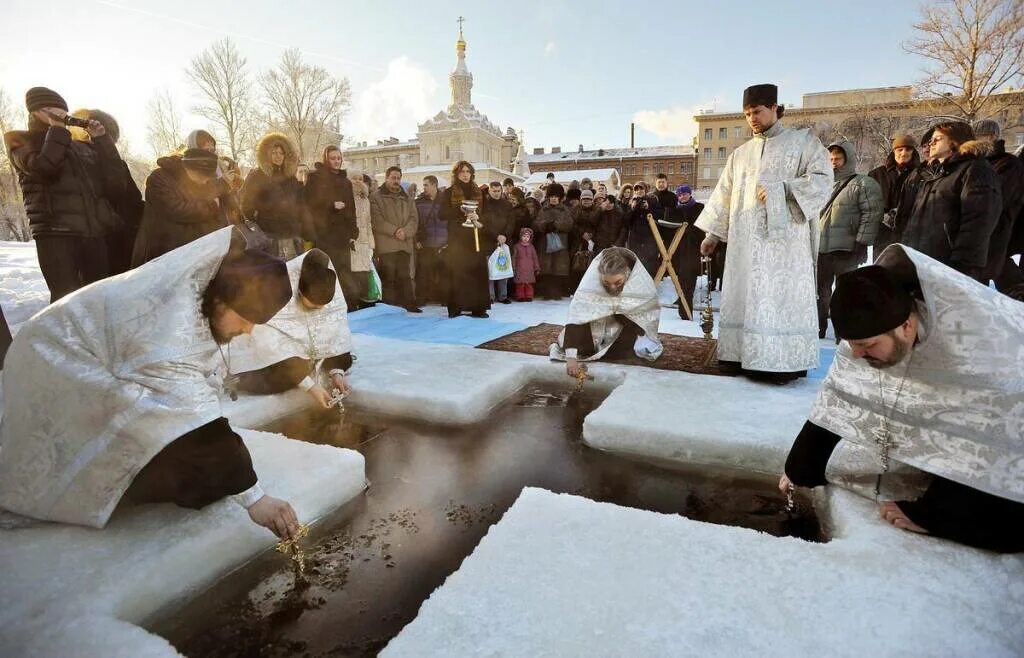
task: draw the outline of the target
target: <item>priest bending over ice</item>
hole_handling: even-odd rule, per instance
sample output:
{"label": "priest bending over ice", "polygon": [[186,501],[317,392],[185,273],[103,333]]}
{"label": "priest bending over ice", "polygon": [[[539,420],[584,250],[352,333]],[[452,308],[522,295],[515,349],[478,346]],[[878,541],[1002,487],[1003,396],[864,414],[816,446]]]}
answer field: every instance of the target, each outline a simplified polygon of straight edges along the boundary
{"label": "priest bending over ice", "polygon": [[123,496],[136,503],[169,502],[196,510],[228,496],[247,509],[252,520],[285,538],[299,529],[295,513],[288,503],[263,494],[247,448],[222,415],[220,393],[229,386],[230,356],[224,349],[231,339],[272,318],[290,299],[291,291],[285,262],[247,248],[237,228],[228,226],[123,274],[94,283],[50,305],[24,324],[10,348],[3,372],[5,410],[0,430],[0,508],[44,520],[103,527]]}
{"label": "priest bending over ice", "polygon": [[825,467],[840,438],[863,446],[878,457],[878,471],[886,473],[891,458],[935,476],[918,500],[885,502],[880,507],[881,516],[896,527],[1002,552],[1024,551],[1024,305],[910,248],[895,244],[883,251],[874,265],[840,275],[830,307],[837,337],[844,339],[809,417],[791,449],[780,484],[784,492],[792,485],[813,487],[826,484]]}
{"label": "priest bending over ice", "polygon": [[591,262],[570,302],[567,324],[555,343],[550,346],[550,357],[554,360],[566,360],[568,376],[575,377],[579,374],[579,361],[595,361],[607,356],[614,358],[635,355],[648,361],[654,361],[661,355],[663,348],[658,337],[660,307],[655,286],[651,277],[644,267],[636,267],[637,257],[633,252],[621,247],[611,247],[604,250]]}
{"label": "priest bending over ice", "polygon": [[286,263],[293,293],[289,303],[268,322],[255,328],[248,339],[239,339],[239,346],[244,348],[237,369],[244,371],[239,376],[239,390],[258,394],[276,394],[298,387],[309,393],[322,408],[329,408],[335,404],[327,388],[336,389],[341,396],[350,392],[346,376],[352,364],[350,331],[347,320],[347,306],[335,269],[326,253],[316,248]]}

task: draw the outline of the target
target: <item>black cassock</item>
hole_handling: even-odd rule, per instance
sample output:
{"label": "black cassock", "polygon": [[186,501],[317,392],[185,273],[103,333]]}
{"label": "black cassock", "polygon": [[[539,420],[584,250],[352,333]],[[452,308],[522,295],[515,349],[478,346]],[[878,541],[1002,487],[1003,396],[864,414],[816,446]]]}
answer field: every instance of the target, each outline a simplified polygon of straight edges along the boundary
{"label": "black cassock", "polygon": [[448,223],[448,240],[447,247],[444,251],[449,277],[449,295],[447,305],[450,314],[464,311],[483,312],[490,308],[489,278],[487,260],[498,238],[482,228],[478,229],[479,235],[480,252],[476,251],[473,229],[462,226],[465,216],[459,207],[453,207],[451,199],[451,187],[440,194],[440,217]]}

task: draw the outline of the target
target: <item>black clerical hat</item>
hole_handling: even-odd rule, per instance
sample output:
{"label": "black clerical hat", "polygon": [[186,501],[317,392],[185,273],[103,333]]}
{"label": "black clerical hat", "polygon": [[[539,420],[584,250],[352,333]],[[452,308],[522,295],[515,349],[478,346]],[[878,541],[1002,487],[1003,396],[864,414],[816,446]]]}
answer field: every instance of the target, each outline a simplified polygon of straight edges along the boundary
{"label": "black clerical hat", "polygon": [[753,85],[745,89],[743,95],[743,108],[752,107],[763,105],[767,107],[778,104],[778,89],[776,85],[772,84],[760,84]]}
{"label": "black clerical hat", "polygon": [[211,284],[217,297],[233,310],[247,320],[256,324],[265,324],[292,299],[292,291],[287,268],[284,261],[256,249],[247,249],[241,252],[231,253],[226,257]]}
{"label": "black clerical hat", "polygon": [[337,275],[330,267],[331,262],[327,254],[319,249],[312,249],[304,256],[298,283],[299,292],[308,300],[314,304],[321,306],[326,306],[334,299],[337,281]]}
{"label": "black clerical hat", "polygon": [[841,339],[860,340],[880,335],[898,327],[907,320],[913,308],[913,298],[889,270],[879,265],[869,265],[838,276],[835,291],[831,297],[830,312],[836,336]]}

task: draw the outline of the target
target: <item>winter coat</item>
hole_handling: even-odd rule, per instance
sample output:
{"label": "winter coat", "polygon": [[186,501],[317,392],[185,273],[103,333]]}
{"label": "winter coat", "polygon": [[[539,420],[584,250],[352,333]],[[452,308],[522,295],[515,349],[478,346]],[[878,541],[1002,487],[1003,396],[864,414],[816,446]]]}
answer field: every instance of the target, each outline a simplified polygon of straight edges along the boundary
{"label": "winter coat", "polygon": [[1003,140],[996,140],[993,145],[993,152],[987,159],[994,169],[999,180],[1002,197],[1002,212],[990,240],[988,262],[985,273],[988,278],[997,278],[1002,271],[1008,254],[1013,253],[1009,249],[1011,240],[1016,224],[1020,222],[1019,216],[1024,205],[1024,165],[1019,158],[1005,152],[1005,144]]}
{"label": "winter coat", "polygon": [[[242,189],[242,211],[246,218],[253,221],[273,239],[283,239],[299,237],[313,238],[303,197],[303,185],[295,178],[298,161],[297,150],[289,139],[281,133],[270,133],[262,138],[257,145],[257,167],[248,174]],[[283,165],[278,167],[273,165],[270,158],[271,148],[279,145],[284,149],[285,157]]]}
{"label": "winter coat", "polygon": [[[413,254],[418,225],[418,217],[414,201],[401,188],[395,192],[389,191],[385,183],[370,194],[372,228],[374,233],[377,254],[386,254],[400,252]],[[406,239],[400,240],[395,237],[395,232],[400,228],[404,229]]]}
{"label": "winter coat", "polygon": [[[536,248],[540,262],[541,270],[544,275],[566,276],[570,275],[570,265],[571,257],[569,237],[574,225],[571,211],[565,204],[553,205],[544,204],[533,222]],[[553,253],[547,253],[547,233],[556,233],[560,238],[565,248],[560,251]]]}
{"label": "winter coat", "polygon": [[418,218],[417,242],[428,248],[438,249],[445,246],[448,240],[448,229],[447,222],[441,219],[440,212],[440,193],[432,199],[424,192],[419,195],[415,202]]}
{"label": "winter coat", "polygon": [[[894,218],[902,201],[905,184],[911,174],[920,167],[920,159],[917,149],[913,149],[911,162],[902,168],[896,165],[894,152],[890,151],[885,164],[870,171],[867,175],[879,184],[883,195],[883,219],[886,214]],[[900,235],[895,226],[891,228],[883,223],[879,227],[874,243],[874,253],[876,257],[887,245],[901,241]]]}
{"label": "winter coat", "polygon": [[856,155],[852,143],[844,141],[830,145],[829,149],[840,147],[846,154],[845,165],[833,171],[835,180],[829,202],[822,208],[819,218],[820,239],[818,252],[822,254],[837,252],[854,252],[860,246],[865,247],[874,243],[883,214],[884,200],[881,187],[875,180],[865,175],[857,174],[855,170]]}
{"label": "winter coat", "polygon": [[582,237],[584,233],[590,233],[592,239],[596,232],[601,213],[601,211],[597,204],[592,204],[589,208],[585,208],[582,204],[572,210],[574,226],[573,227],[571,243],[570,247],[573,252],[577,251],[582,248],[586,248]]}
{"label": "winter coat", "polygon": [[[674,262],[681,265],[685,259],[693,259],[697,259],[695,268],[700,269],[699,260],[699,247],[705,236],[705,232],[694,224],[704,208],[704,204],[697,202],[692,198],[688,205],[679,204],[671,214],[672,220],[679,223],[686,222],[688,225],[682,241],[675,252],[678,257]],[[666,242],[666,249],[670,246],[671,242]],[[677,273],[682,274],[677,266]]]}
{"label": "winter coat", "polygon": [[536,213],[539,211],[539,204],[530,204],[528,200],[522,204],[512,207],[512,212],[514,224],[514,228],[510,242],[518,238],[522,228],[532,228],[532,223]]}
{"label": "winter coat", "polygon": [[617,204],[609,211],[600,211],[594,235],[595,252],[599,252],[606,248],[613,246],[625,246],[627,231],[624,214]]}
{"label": "winter coat", "polygon": [[480,221],[484,224],[485,230],[494,243],[498,235],[504,235],[509,244],[516,239],[515,226],[515,219],[511,203],[504,198],[495,200],[490,198],[489,194],[484,194],[480,215]]}
{"label": "winter coat", "polygon": [[358,233],[355,243],[355,247],[351,255],[350,269],[354,272],[366,272],[371,269],[375,246],[375,242],[371,218],[371,206],[368,188],[362,180],[353,177],[351,181],[354,195],[354,208]]}
{"label": "winter coat", "polygon": [[[318,161],[314,166],[315,171],[309,174],[304,190],[304,200],[311,223],[312,238],[319,243],[346,247],[358,237],[353,189],[345,170],[334,171]],[[334,205],[336,201],[344,202],[344,208],[338,210]]]}
{"label": "winter coat", "polygon": [[915,249],[969,276],[980,278],[987,262],[990,239],[1003,207],[998,179],[993,168],[984,157],[992,151],[990,145],[977,141],[963,143],[958,152],[944,162],[925,167],[920,172],[914,201],[907,225],[902,234],[902,243]]}
{"label": "winter coat", "polygon": [[231,193],[227,183],[222,179],[211,179],[208,183],[200,185],[190,180],[178,154],[157,159],[158,168],[149,175],[146,184],[146,201],[142,220],[132,254],[132,267],[137,267],[177,248],[224,227],[228,224],[224,211],[226,199]]}
{"label": "winter coat", "polygon": [[[636,254],[638,258],[648,271],[654,273],[661,256],[647,220],[647,215],[652,214],[656,220],[665,215],[657,198],[652,195],[645,195],[635,205],[631,201],[627,215],[627,247]],[[659,233],[663,232],[659,227]]]}
{"label": "winter coat", "polygon": [[123,226],[113,207],[125,195],[123,164],[110,137],[105,135],[88,143],[72,141],[71,133],[64,127],[51,126],[45,130],[11,131],[4,135],[5,146],[21,187],[33,237],[56,236],[107,237]]}
{"label": "winter coat", "polygon": [[512,264],[515,283],[532,284],[536,282],[536,276],[540,268],[540,262],[536,249],[533,244],[528,244],[524,245],[520,242],[516,242],[512,247]]}

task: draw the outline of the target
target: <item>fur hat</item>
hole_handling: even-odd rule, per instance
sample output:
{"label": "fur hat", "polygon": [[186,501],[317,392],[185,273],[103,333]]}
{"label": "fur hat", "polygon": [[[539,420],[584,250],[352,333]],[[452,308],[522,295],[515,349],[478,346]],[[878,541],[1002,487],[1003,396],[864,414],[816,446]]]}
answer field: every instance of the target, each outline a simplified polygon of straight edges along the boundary
{"label": "fur hat", "polygon": [[907,134],[893,136],[891,148],[894,150],[901,147],[906,147],[914,149],[918,148],[918,143],[912,135]]}
{"label": "fur hat", "polygon": [[557,197],[564,200],[566,194],[564,188],[561,184],[557,183],[552,183],[547,186],[545,193],[545,198],[553,197]]}
{"label": "fur hat", "polygon": [[984,119],[973,122],[973,131],[976,136],[986,135],[990,135],[999,140],[1001,136],[1001,127],[997,121],[990,119]]}
{"label": "fur hat", "polygon": [[749,87],[744,90],[742,108],[761,106],[769,107],[773,105],[778,105],[778,89],[776,85],[772,84],[757,84]]}
{"label": "fur hat", "polygon": [[261,170],[269,176],[273,174],[273,167],[270,156],[271,150],[276,146],[281,146],[284,152],[285,158],[282,169],[284,174],[289,177],[295,177],[298,166],[298,151],[294,144],[285,134],[278,132],[272,132],[263,136],[259,141],[256,148],[257,163]]}
{"label": "fur hat", "polygon": [[26,108],[28,112],[33,112],[48,107],[56,107],[68,112],[68,106],[64,98],[54,91],[45,87],[33,87],[27,91],[25,96]]}
{"label": "fur hat", "polygon": [[216,155],[203,149],[193,148],[189,148],[184,153],[181,159],[182,165],[186,168],[201,174],[212,176],[216,174],[218,162]]}
{"label": "fur hat", "polygon": [[575,199],[580,199],[582,192],[578,187],[571,187],[566,191],[565,196],[566,200],[569,201]]}

